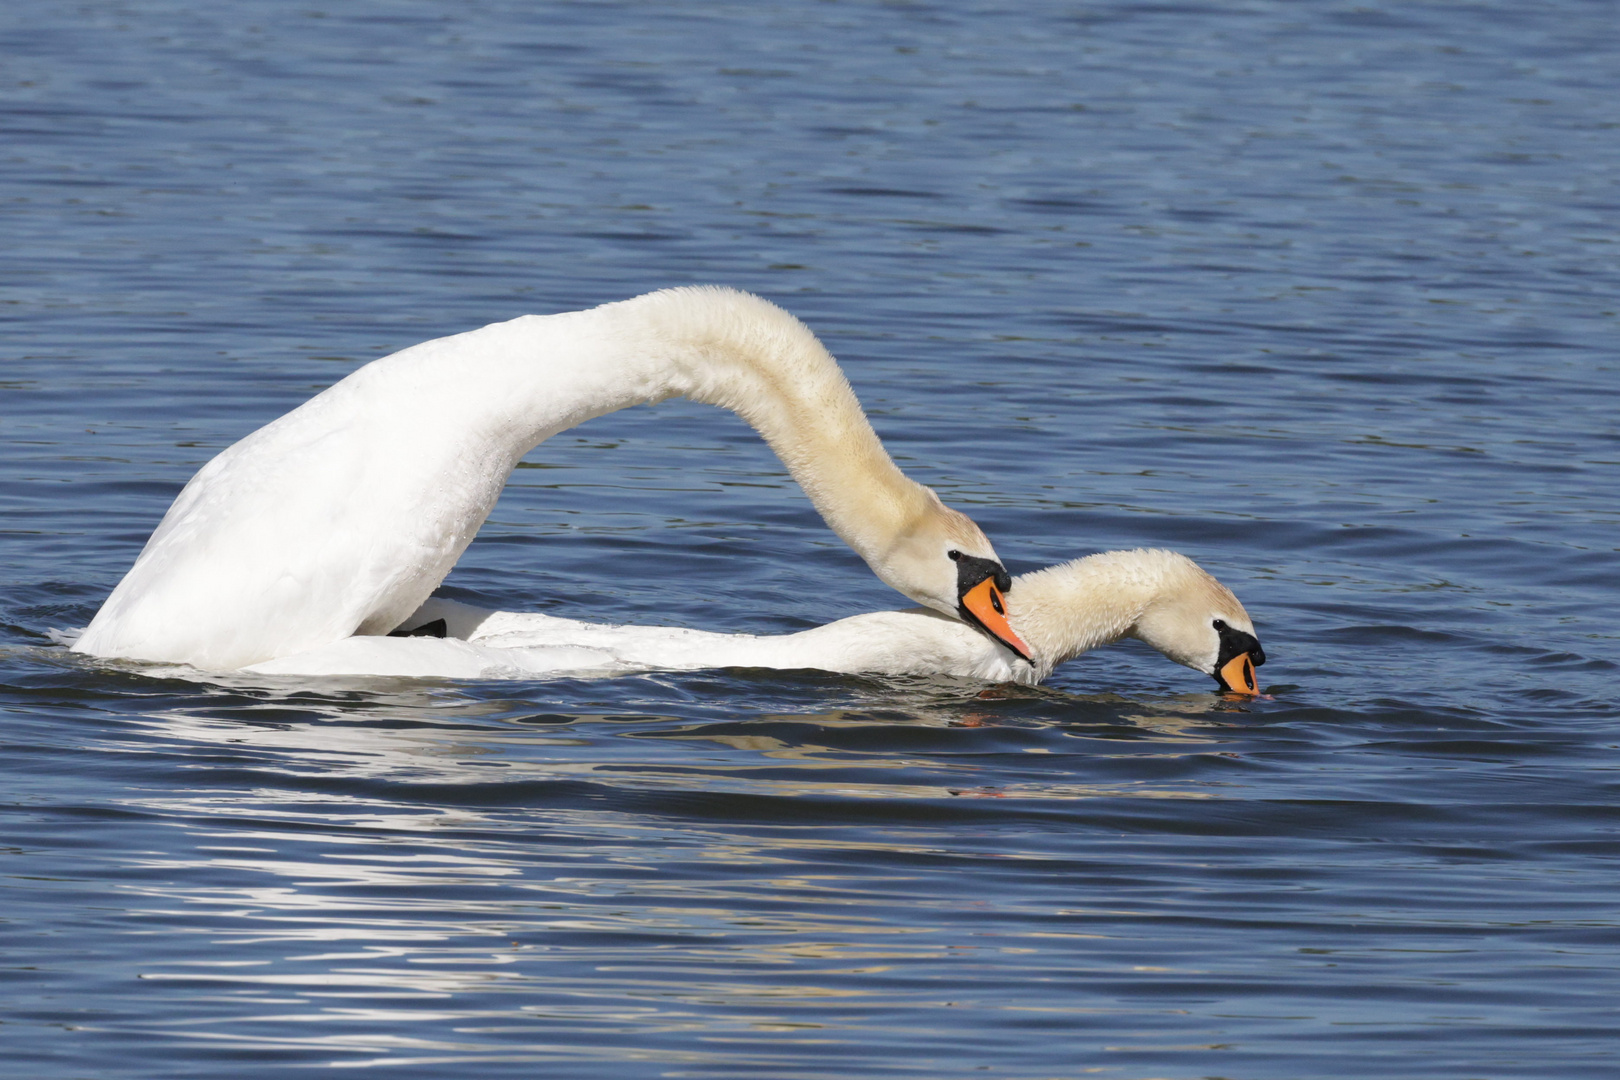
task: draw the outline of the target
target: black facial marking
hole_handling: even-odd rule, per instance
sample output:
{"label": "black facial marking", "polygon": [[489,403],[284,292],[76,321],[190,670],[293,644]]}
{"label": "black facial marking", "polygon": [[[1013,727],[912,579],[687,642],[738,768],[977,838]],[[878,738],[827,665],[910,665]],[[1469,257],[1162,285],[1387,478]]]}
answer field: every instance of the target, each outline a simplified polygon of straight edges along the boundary
{"label": "black facial marking", "polygon": [[[999,594],[1010,590],[1011,578],[1003,566],[995,560],[965,555],[959,551],[951,550],[947,555],[958,563],[958,613],[963,621],[978,628],[997,640],[1002,640],[989,631],[963,601],[965,595],[988,579],[992,581],[997,591],[991,591],[990,602],[996,613],[1005,617],[1006,613]],[[1005,645],[1026,661],[1030,660],[1022,651],[1003,641]]]}
{"label": "black facial marking", "polygon": [[1246,632],[1234,629],[1222,620],[1217,619],[1211,624],[1220,636],[1220,647],[1215,667],[1217,683],[1221,681],[1218,674],[1234,657],[1247,652],[1253,665],[1257,667],[1265,663],[1265,654],[1260,644],[1255,636]]}
{"label": "black facial marking", "polygon": [[394,637],[422,637],[447,638],[447,624],[445,618],[439,618],[408,630],[398,629],[390,632],[387,636]]}
{"label": "black facial marking", "polygon": [[1009,592],[1011,587],[1011,578],[1003,566],[996,560],[965,555],[958,551],[953,551],[947,554],[958,564],[958,601],[972,589],[988,578],[993,580],[996,588],[1003,592]]}

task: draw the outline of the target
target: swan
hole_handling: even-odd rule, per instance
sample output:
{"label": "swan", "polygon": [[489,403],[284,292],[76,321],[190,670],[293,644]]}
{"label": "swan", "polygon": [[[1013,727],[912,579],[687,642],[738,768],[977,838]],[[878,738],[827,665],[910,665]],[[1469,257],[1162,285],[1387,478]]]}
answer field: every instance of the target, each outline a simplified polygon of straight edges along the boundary
{"label": "swan", "polygon": [[518,459],[546,438],[595,417],[629,406],[682,396],[735,411],[764,437],[832,529],[889,585],[930,609],[979,627],[1027,661],[1032,652],[1006,622],[1003,596],[1012,582],[979,526],[902,473],[883,448],[834,359],[806,327],[782,309],[749,294],[715,286],[665,290],[583,311],[520,318],[429,341],[370,362],[305,403],[220,452],[189,481],[73,648],[89,655],[186,664],[211,671],[240,669],[359,636],[387,635],[419,608],[450,571],[487,517]]}
{"label": "swan", "polygon": [[679,628],[598,624],[540,614],[499,612],[433,597],[405,622],[402,634],[423,636],[353,637],[319,649],[253,665],[246,670],[257,674],[317,676],[367,675],[484,678],[602,674],[729,667],[804,669],[884,675],[943,675],[994,682],[1038,683],[1059,665],[1095,647],[1132,637],[1145,641],[1172,660],[1214,677],[1221,690],[1252,696],[1259,692],[1254,669],[1266,659],[1246,610],[1230,591],[1186,556],[1157,548],[1101,553],[1019,576],[1004,597],[1010,627],[1033,648],[1034,662],[1027,662],[995,639],[927,607],[858,615],[798,633],[774,635],[726,634]]}

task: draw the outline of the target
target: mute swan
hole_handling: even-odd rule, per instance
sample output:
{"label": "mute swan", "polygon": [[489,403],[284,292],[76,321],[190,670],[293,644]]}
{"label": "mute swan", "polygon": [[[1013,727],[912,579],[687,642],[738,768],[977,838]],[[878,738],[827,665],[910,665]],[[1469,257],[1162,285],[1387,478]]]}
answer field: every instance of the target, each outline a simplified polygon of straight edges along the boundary
{"label": "mute swan", "polygon": [[1018,577],[1004,600],[1013,630],[1034,649],[1034,663],[1026,663],[987,636],[926,608],[858,615],[799,633],[776,635],[724,634],[677,628],[603,625],[544,615],[495,612],[439,598],[430,599],[404,625],[434,636],[353,637],[319,649],[254,665],[247,670],[263,674],[423,676],[479,678],[623,673],[632,671],[746,667],[899,675],[947,675],[998,682],[1039,683],[1058,665],[1090,649],[1129,637],[1142,639],[1172,660],[1214,677],[1221,689],[1251,695],[1259,692],[1253,668],[1266,660],[1246,611],[1231,592],[1184,555],[1162,550],[1133,550],[1094,555]]}
{"label": "mute swan", "polygon": [[544,439],[594,417],[633,405],[680,396],[732,409],[762,434],[833,530],[890,586],[938,612],[972,621],[1027,658],[1031,652],[1005,622],[1001,594],[1012,584],[988,540],[974,523],[898,470],[880,443],[833,358],[798,320],[766,301],[732,289],[700,287],[666,290],[580,312],[521,318],[421,344],[371,362],[289,413],[240,440],[207,463],[183,489],[128,572],[73,647],[88,654],[183,663],[210,670],[234,669],[398,627],[440,584],[486,519],[517,460]]}

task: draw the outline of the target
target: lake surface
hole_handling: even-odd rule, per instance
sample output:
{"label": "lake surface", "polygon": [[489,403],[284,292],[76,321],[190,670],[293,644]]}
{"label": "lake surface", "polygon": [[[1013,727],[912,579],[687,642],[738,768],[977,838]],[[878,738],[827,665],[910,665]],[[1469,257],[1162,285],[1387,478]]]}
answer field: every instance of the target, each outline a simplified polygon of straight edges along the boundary
{"label": "lake surface", "polygon": [[[1620,717],[1615,706],[1620,585],[1620,22],[1608,3],[737,3],[33,3],[0,11],[0,885],[0,1033],[9,1075],[41,1079],[261,1076],[371,1067],[398,1078],[484,1077],[1478,1078],[1612,1077],[1620,1040]],[[85,625],[185,480],[213,454],[372,358],[437,335],[699,281],[752,289],[803,317],[836,353],[900,465],[981,522],[1014,573],[1104,549],[1162,545],[1190,554],[1243,598],[1266,646],[1265,699],[1239,706],[1140,645],[1080,657],[1038,690],[751,671],[494,683],[357,680],[263,689],[140,674],[66,653],[47,632]],[[739,631],[784,631],[903,603],[830,534],[760,440],[731,415],[677,401],[592,421],[531,453],[445,592],[505,609]]]}

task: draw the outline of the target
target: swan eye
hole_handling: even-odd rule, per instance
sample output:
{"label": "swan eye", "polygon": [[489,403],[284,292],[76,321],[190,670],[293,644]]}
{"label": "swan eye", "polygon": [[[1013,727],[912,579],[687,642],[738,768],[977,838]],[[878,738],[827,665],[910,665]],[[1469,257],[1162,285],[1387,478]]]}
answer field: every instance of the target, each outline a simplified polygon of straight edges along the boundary
{"label": "swan eye", "polygon": [[1212,624],[1213,628],[1218,632],[1228,630],[1228,624],[1223,620],[1219,619],[1215,619]]}
{"label": "swan eye", "polygon": [[953,561],[959,561],[963,554],[958,550],[953,549],[947,552],[947,557]]}

